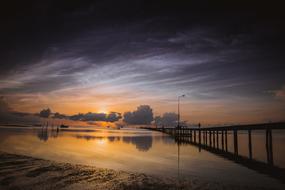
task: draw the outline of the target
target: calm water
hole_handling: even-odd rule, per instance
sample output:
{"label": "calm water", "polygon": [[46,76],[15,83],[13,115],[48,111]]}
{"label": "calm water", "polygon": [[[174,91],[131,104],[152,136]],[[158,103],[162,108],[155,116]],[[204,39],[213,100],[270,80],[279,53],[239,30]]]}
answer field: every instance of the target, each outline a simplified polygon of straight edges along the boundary
{"label": "calm water", "polygon": [[[138,129],[127,129],[115,130],[87,128],[74,128],[62,130],[58,133],[55,131],[48,131],[37,128],[10,128],[0,127],[0,150],[6,152],[26,155],[41,158],[57,161],[74,163],[121,170],[133,172],[141,172],[154,175],[185,178],[194,176],[210,180],[233,184],[242,184],[266,186],[284,189],[285,186],[281,182],[266,175],[262,174],[204,150],[199,151],[198,147],[191,145],[182,145],[178,146],[172,138],[161,133]],[[274,164],[285,169],[285,135],[281,132],[277,131],[273,133],[273,146]],[[253,144],[253,157],[258,160],[266,162],[265,141],[265,134],[261,133],[255,133],[252,138]],[[247,134],[239,133],[239,153],[243,155],[248,155],[247,142]],[[233,146],[229,134],[229,151]]]}

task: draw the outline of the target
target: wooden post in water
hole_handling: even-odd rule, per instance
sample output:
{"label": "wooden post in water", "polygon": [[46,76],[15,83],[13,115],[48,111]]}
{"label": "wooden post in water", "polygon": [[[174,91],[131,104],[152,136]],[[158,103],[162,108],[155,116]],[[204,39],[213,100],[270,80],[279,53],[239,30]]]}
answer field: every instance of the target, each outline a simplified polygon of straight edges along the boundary
{"label": "wooden post in water", "polygon": [[269,129],[269,139],[270,153],[270,160],[271,162],[269,163],[273,165],[274,164],[273,159],[273,150],[272,135],[272,131],[273,130]]}
{"label": "wooden post in water", "polygon": [[216,133],[217,145],[218,150],[219,148],[219,131],[217,129]]}
{"label": "wooden post in water", "polygon": [[238,143],[237,130],[235,129],[233,130],[234,138],[234,152],[237,157],[238,154]]}
{"label": "wooden post in water", "polygon": [[191,143],[192,133],[191,135],[191,130],[190,128],[188,132],[189,134],[189,140]]}
{"label": "wooden post in water", "polygon": [[210,129],[209,134],[209,139],[210,147],[212,147],[212,131]]}
{"label": "wooden post in water", "polygon": [[268,136],[268,129],[266,129],[266,148],[267,158],[267,162],[270,163],[269,153],[269,149],[268,142],[269,141]]}
{"label": "wooden post in water", "polygon": [[252,159],[252,140],[251,135],[251,131],[249,128],[248,133],[248,142],[249,154],[249,158]]}
{"label": "wooden post in water", "polygon": [[268,128],[266,130],[266,144],[267,160],[268,164],[273,165],[273,155],[272,140],[272,130]]}
{"label": "wooden post in water", "polygon": [[224,150],[224,131],[222,129],[221,133],[222,143],[222,150]]}
{"label": "wooden post in water", "polygon": [[200,127],[198,132],[199,140],[199,145],[201,145],[201,131]]}
{"label": "wooden post in water", "polygon": [[213,147],[215,148],[216,147],[215,144],[216,143],[215,136],[215,131],[213,131]]}
{"label": "wooden post in water", "polygon": [[206,140],[206,145],[208,145],[208,131],[204,131],[206,132],[206,138],[205,136]]}
{"label": "wooden post in water", "polygon": [[225,146],[226,152],[228,152],[228,148],[227,135],[227,130],[225,130]]}

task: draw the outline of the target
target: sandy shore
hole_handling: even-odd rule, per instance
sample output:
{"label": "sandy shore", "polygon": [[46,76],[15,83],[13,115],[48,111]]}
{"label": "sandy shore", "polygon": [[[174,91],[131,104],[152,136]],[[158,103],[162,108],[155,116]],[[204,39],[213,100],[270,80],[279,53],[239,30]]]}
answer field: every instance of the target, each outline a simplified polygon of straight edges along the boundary
{"label": "sandy shore", "polygon": [[0,190],[11,189],[15,190],[18,189],[42,189],[78,189],[83,190],[87,189],[106,190],[140,189],[218,189],[254,189],[253,187],[235,186],[222,184],[213,182],[209,182],[198,179],[184,180],[178,183],[175,179],[165,178],[161,178],[150,176],[144,174],[132,173],[107,169],[102,169],[90,166],[76,165],[65,163],[60,163],[23,156],[4,153],[0,152]]}

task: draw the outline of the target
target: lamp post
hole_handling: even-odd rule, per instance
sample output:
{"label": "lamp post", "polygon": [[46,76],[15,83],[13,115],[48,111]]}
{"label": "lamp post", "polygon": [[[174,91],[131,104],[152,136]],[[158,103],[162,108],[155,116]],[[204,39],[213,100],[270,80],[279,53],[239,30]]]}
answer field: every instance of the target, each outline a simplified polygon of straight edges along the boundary
{"label": "lamp post", "polygon": [[[179,96],[178,97],[178,116],[177,127],[179,130],[180,126],[180,98],[187,96],[184,94]],[[178,146],[178,182],[180,179],[180,144],[179,140],[177,144]]]}
{"label": "lamp post", "polygon": [[180,98],[187,96],[184,94],[179,96],[178,97],[178,117],[177,128],[180,128]]}

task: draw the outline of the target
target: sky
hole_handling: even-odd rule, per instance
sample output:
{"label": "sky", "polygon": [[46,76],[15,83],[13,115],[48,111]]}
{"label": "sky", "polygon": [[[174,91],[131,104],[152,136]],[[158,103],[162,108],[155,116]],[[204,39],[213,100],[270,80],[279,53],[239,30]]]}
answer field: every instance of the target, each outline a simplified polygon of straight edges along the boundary
{"label": "sky", "polygon": [[211,124],[216,123],[249,123],[285,120],[285,92],[284,37],[284,14],[277,1],[234,1],[229,2],[220,0],[183,1],[111,0],[88,0],[84,1],[74,0],[34,0],[20,1],[12,0],[1,5],[0,68],[0,95],[6,99],[13,110],[33,113],[47,107],[64,114],[72,114],[89,112],[124,112],[134,110],[140,105],[150,105],[156,115],[177,111],[177,97],[183,94],[187,96],[181,100],[181,119],[194,123],[198,122]]}

